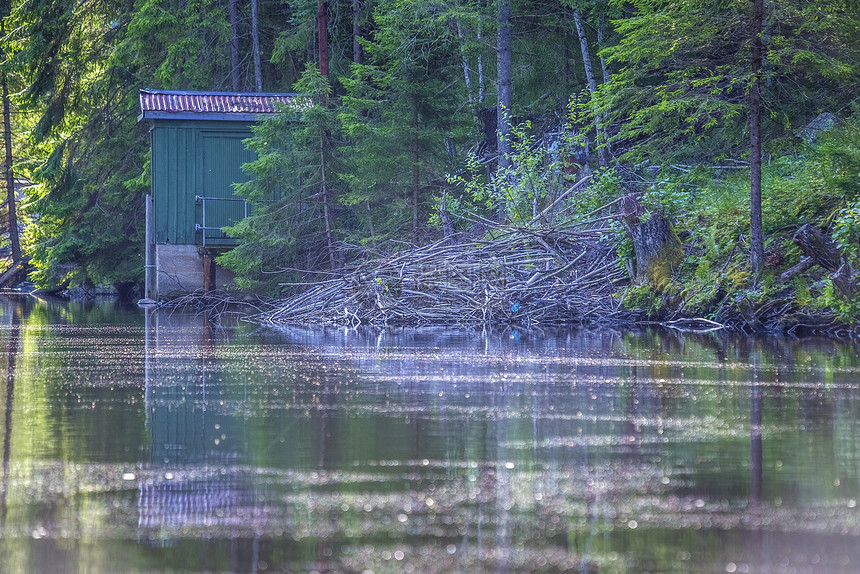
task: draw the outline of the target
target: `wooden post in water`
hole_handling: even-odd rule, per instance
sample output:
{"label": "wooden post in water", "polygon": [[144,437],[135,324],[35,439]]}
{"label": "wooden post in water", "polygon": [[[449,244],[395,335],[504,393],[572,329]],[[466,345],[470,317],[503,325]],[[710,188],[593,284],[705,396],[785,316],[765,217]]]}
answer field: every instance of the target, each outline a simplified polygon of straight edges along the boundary
{"label": "wooden post in water", "polygon": [[203,250],[203,289],[205,294],[211,291],[215,288],[216,280],[216,265],[214,261],[214,255],[208,250]]}
{"label": "wooden post in water", "polygon": [[152,243],[152,224],[153,210],[152,195],[147,193],[145,204],[145,274],[144,297],[148,299],[153,299],[157,296],[155,284],[155,274],[154,251]]}

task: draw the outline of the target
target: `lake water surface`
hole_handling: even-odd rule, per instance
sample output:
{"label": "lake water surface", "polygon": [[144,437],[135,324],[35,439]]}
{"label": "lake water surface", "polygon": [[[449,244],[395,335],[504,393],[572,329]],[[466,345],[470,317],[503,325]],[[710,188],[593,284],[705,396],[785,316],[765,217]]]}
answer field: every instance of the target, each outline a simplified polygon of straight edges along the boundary
{"label": "lake water surface", "polygon": [[0,559],[0,573],[205,572],[630,572],[860,572],[860,346],[858,342],[602,328],[489,333],[445,329],[374,331],[303,329],[271,330],[233,321],[102,304],[52,303],[12,297],[0,300]]}

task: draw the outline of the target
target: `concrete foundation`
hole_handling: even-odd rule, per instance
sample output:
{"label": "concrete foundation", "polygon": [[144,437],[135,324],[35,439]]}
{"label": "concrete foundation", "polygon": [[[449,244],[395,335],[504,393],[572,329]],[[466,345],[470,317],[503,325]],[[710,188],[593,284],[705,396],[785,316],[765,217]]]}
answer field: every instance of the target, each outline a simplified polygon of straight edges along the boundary
{"label": "concrete foundation", "polygon": [[[203,289],[205,277],[203,252],[198,246],[190,245],[155,244],[155,294],[154,299],[178,296]],[[235,276],[230,272],[216,266],[213,261],[211,266],[216,267],[213,288],[222,289],[233,282]]]}

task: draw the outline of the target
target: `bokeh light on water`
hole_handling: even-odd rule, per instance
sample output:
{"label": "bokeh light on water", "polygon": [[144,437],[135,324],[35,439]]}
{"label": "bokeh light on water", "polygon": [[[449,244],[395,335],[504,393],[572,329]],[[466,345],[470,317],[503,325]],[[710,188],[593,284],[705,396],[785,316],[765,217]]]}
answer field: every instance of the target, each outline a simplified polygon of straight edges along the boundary
{"label": "bokeh light on water", "polygon": [[221,325],[206,318],[101,305],[61,304],[11,299],[0,300],[0,411],[3,471],[0,484],[0,572],[855,572],[860,571],[859,459],[860,363],[857,344],[821,339],[755,338],[609,329],[481,333],[445,329],[372,331],[297,329],[271,331],[244,324]]}

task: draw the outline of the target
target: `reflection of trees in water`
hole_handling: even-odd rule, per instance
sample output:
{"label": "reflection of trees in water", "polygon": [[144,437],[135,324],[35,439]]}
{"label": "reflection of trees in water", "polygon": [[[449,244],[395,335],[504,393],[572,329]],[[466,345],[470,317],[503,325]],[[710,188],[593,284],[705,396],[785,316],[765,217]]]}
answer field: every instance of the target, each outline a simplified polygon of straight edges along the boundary
{"label": "reflection of trees in water", "polygon": [[[719,546],[722,535],[762,523],[752,513],[757,504],[770,523],[796,521],[803,509],[770,507],[766,474],[768,425],[781,422],[773,412],[784,408],[786,425],[821,415],[796,406],[822,390],[781,384],[800,380],[805,374],[777,372],[767,354],[813,353],[790,341],[763,342],[723,335],[649,334],[641,343],[617,333],[581,330],[544,343],[526,333],[490,335],[443,332],[400,333],[335,331],[294,330],[278,340],[284,353],[271,353],[277,374],[259,378],[252,390],[257,405],[266,405],[265,423],[268,436],[287,436],[280,453],[253,470],[241,468],[247,452],[224,443],[213,449],[212,423],[221,415],[232,437],[241,414],[203,408],[218,385],[202,385],[207,372],[219,370],[214,349],[197,343],[200,379],[153,389],[152,468],[162,479],[141,486],[141,525],[155,537],[189,529],[213,536],[238,537],[237,563],[250,564],[254,555],[272,561],[276,555],[300,569],[395,568],[399,551],[405,564],[426,566],[433,571],[473,566],[504,571],[534,566],[540,558],[558,567],[598,571],[615,549]],[[713,479],[729,486],[712,488],[705,477],[711,469],[697,458],[703,448],[732,450]],[[171,468],[211,472],[205,476],[163,477]],[[847,514],[825,528],[855,528]],[[703,558],[702,565],[723,567],[717,551]],[[526,347],[530,359],[517,363],[517,354]],[[754,535],[742,548],[752,552]]]}
{"label": "reflection of trees in water", "polygon": [[[526,571],[546,562],[545,571],[613,572],[612,552],[662,556],[678,570],[723,570],[725,549],[750,554],[759,523],[766,550],[833,547],[854,559],[860,527],[846,497],[855,497],[857,424],[856,353],[830,357],[840,343],[765,342],[724,335],[647,334],[641,342],[617,332],[581,329],[542,342],[535,333],[463,334],[442,330],[394,336],[390,333],[308,332],[305,340],[260,332],[239,339],[228,329],[186,328],[178,324],[153,334],[146,389],[148,458],[135,468],[143,419],[137,405],[123,410],[114,391],[101,391],[84,376],[91,363],[129,364],[109,357],[132,339],[91,352],[102,331],[66,329],[42,358],[28,352],[45,341],[35,329],[22,329],[18,344],[15,435],[9,418],[3,430],[21,455],[22,409],[33,364],[41,371],[33,386],[47,391],[48,418],[72,416],[73,426],[40,429],[36,437],[63,438],[65,445],[49,451],[50,467],[21,477],[12,459],[12,479],[46,484],[22,519],[12,505],[9,514],[25,529],[46,506],[60,510],[50,519],[63,526],[75,521],[101,530],[89,540],[142,540],[143,553],[186,553],[203,570],[250,572],[262,561],[272,570],[391,571],[402,565],[421,571]],[[696,564],[673,560],[677,549],[707,548]],[[111,457],[122,450],[123,460],[91,465],[89,456]],[[782,353],[792,367],[775,367],[771,352]],[[138,371],[124,378],[136,386],[122,397],[137,397]],[[842,487],[834,490],[830,470],[839,468]],[[16,363],[13,347],[0,347],[0,355]],[[125,436],[95,437],[123,425]],[[83,508],[97,510],[97,517],[73,514]],[[777,458],[786,464],[782,476],[774,471]],[[78,379],[61,374],[73,363]],[[758,498],[761,520],[751,513]],[[0,342],[12,342],[0,328]],[[121,478],[133,470],[135,481]]]}
{"label": "reflection of trees in water", "polygon": [[761,534],[762,524],[762,517],[763,489],[764,479],[762,434],[763,430],[762,397],[757,363],[753,360],[753,374],[751,385],[750,414],[750,478],[749,493],[751,541],[750,546],[752,563],[757,564],[761,563],[762,538]]}
{"label": "reflection of trees in water", "polygon": [[2,454],[2,484],[0,484],[0,519],[0,525],[5,525],[7,509],[7,498],[10,470],[12,426],[16,365],[19,343],[22,306],[19,301],[17,304],[6,306],[10,310],[9,317],[9,327],[8,340],[6,346],[6,378],[4,402],[4,416]]}

